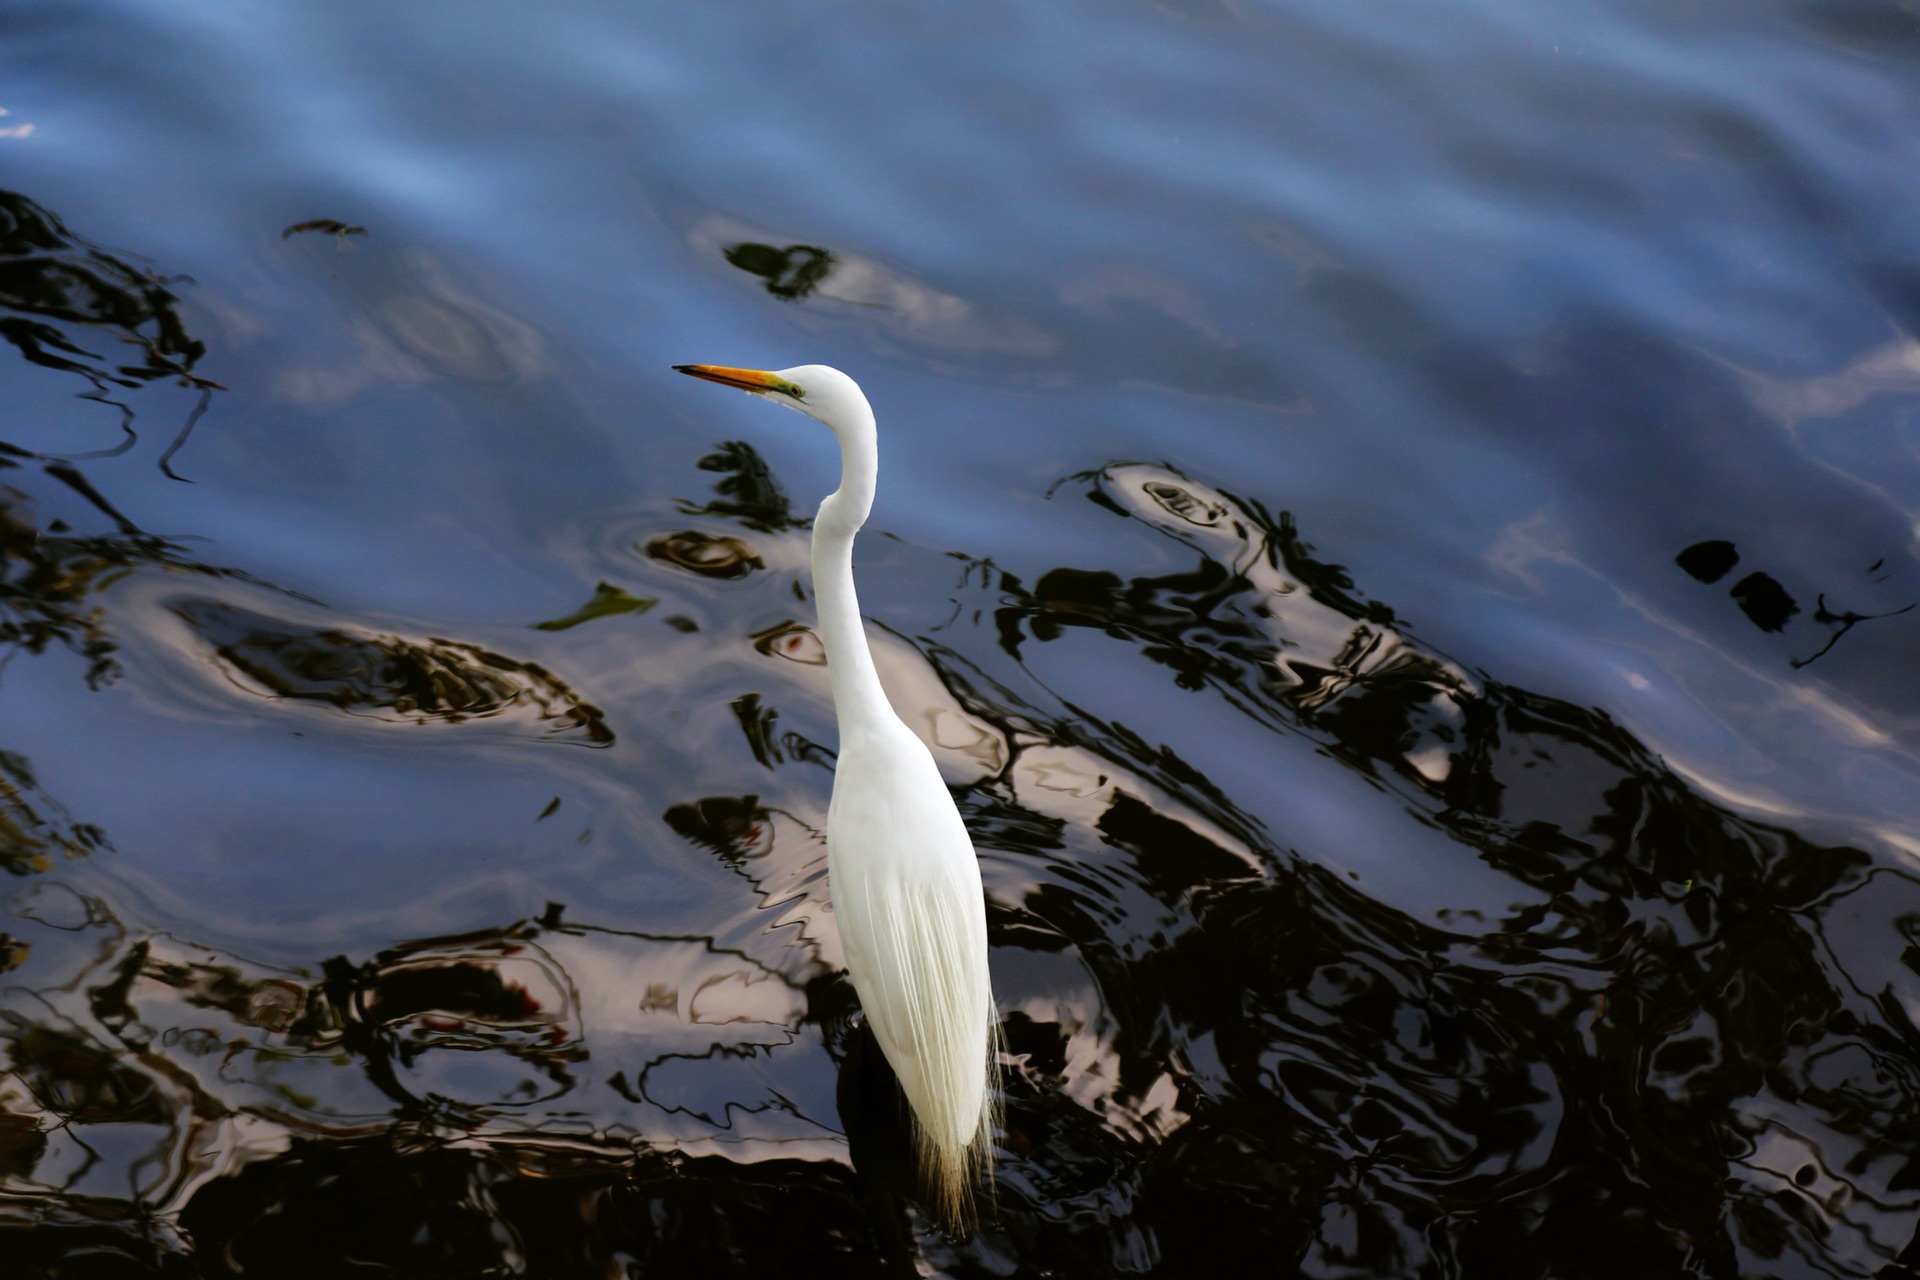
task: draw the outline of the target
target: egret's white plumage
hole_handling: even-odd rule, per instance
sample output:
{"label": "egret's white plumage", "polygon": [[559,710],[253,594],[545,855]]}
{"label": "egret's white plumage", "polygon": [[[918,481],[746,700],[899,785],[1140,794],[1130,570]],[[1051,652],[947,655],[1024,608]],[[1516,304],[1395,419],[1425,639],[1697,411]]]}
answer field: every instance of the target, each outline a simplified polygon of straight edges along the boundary
{"label": "egret's white plumage", "polygon": [[820,506],[812,536],[812,565],[820,628],[841,738],[828,821],[829,886],[850,975],[873,1032],[907,1097],[915,1122],[915,1143],[934,1211],[951,1227],[970,1218],[974,1180],[986,1167],[994,1119],[997,1026],[989,980],[983,887],[971,840],[928,749],[896,715],[882,689],[866,642],[852,574],[853,539],[871,512],[878,460],[874,414],[857,384],[838,370],[814,364],[773,372],[689,364],[679,371],[746,390],[809,414],[834,430],[842,456],[842,483]]}

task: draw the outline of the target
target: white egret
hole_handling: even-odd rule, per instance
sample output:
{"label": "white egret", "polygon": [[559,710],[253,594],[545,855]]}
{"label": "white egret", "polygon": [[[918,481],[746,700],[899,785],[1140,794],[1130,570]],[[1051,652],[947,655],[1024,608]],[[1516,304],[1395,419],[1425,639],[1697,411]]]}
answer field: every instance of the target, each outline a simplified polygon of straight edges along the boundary
{"label": "white egret", "polygon": [[829,888],[849,973],[875,1037],[900,1082],[913,1114],[915,1146],[933,1211],[951,1229],[971,1218],[975,1178],[987,1169],[996,1104],[997,1025],[990,985],[982,878],[970,838],[927,746],[897,717],[881,685],[864,634],[852,570],[853,539],[870,514],[878,475],[875,417],[857,382],[834,368],[812,364],[773,372],[683,364],[677,371],[749,392],[798,410],[829,426],[840,443],[841,485],[820,504],[812,535],[812,574],[840,741],[827,826]]}

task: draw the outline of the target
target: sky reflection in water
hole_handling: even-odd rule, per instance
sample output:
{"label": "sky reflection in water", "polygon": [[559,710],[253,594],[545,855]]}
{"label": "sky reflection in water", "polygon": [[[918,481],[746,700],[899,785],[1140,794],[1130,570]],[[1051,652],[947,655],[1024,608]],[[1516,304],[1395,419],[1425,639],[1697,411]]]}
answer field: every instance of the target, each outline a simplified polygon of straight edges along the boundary
{"label": "sky reflection in water", "polygon": [[[554,14],[72,5],[8,18],[0,283],[8,414],[0,443],[0,1274],[612,1273],[1111,1274],[1899,1276],[1920,1265],[1920,913],[1914,604],[1916,217],[1906,196],[1920,22],[1870,5],[1584,9],[1261,6],[1202,2],[1114,7],[650,11],[582,4]],[[1012,1069],[996,1218],[970,1241],[943,1240],[899,1196],[899,1128],[840,970],[820,843],[835,739],[806,580],[807,514],[834,474],[824,432],[676,387],[668,363],[846,366],[879,406],[887,466],[859,572],[884,682],[938,757],[980,846]]]}

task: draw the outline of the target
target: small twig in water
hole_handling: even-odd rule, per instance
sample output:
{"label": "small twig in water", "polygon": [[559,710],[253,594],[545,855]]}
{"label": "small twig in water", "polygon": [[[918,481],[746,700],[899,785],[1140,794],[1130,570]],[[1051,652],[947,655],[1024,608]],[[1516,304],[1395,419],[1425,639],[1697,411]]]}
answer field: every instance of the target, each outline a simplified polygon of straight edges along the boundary
{"label": "small twig in water", "polygon": [[196,407],[191,412],[179,434],[159,459],[159,468],[170,478],[189,483],[193,481],[180,476],[172,470],[169,464],[173,455],[183,447],[198,421],[208,408],[211,400],[212,388],[205,388]]}
{"label": "small twig in water", "polygon": [[1796,669],[1802,668],[1824,655],[1836,644],[1838,640],[1860,622],[1885,618],[1903,614],[1915,608],[1918,602],[1912,603],[1902,608],[1878,614],[1861,614],[1850,611],[1836,614],[1829,610],[1824,604],[1824,592],[1817,596],[1817,607],[1814,620],[1826,625],[1841,624],[1820,649],[1805,659],[1790,659],[1790,666]]}

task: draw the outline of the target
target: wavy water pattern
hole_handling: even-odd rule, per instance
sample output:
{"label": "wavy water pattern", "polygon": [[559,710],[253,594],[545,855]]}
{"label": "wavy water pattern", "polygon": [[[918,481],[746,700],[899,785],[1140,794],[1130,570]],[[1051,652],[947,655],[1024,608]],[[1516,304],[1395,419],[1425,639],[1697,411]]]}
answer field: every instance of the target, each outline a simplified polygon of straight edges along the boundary
{"label": "wavy water pattern", "polygon": [[[572,4],[541,12],[85,1],[0,15],[0,353],[0,1276],[712,1275],[1906,1278],[1920,1265],[1920,682],[1916,682],[1920,225],[1911,206],[1920,25],[1898,5],[1351,5],[1203,0],[1019,7]],[[879,409],[884,481],[857,565],[875,663],[900,716],[930,747],[980,850],[1008,1084],[991,1211],[967,1239],[945,1238],[918,1207],[906,1113],[844,973],[823,841],[837,737],[807,568],[811,509],[838,474],[818,424],[672,378],[682,361],[847,367]]]}

